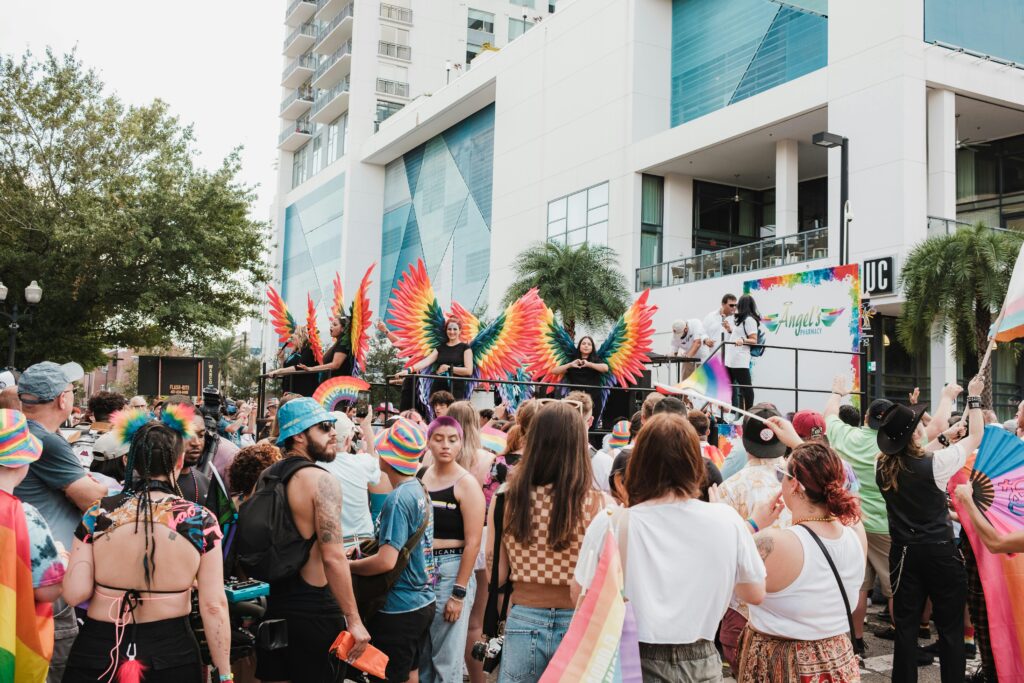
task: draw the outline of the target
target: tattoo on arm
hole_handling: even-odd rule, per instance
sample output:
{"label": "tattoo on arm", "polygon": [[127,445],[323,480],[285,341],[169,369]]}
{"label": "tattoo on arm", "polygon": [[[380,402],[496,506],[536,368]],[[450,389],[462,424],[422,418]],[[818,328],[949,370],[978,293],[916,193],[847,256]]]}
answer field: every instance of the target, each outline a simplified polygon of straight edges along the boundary
{"label": "tattoo on arm", "polygon": [[341,525],[341,514],[342,500],[340,487],[337,481],[330,474],[326,476],[320,475],[314,497],[314,506],[316,521],[316,530],[318,541],[322,544],[339,544],[343,542],[343,537]]}
{"label": "tattoo on arm", "polygon": [[768,556],[774,549],[774,540],[770,537],[759,535],[755,538],[755,543],[762,560],[766,560]]}

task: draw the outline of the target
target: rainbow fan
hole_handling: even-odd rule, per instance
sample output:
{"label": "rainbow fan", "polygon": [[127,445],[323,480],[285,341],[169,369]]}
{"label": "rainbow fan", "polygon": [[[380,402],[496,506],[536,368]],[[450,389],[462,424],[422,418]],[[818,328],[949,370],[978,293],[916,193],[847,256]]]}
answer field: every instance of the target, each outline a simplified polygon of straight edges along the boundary
{"label": "rainbow fan", "polygon": [[370,387],[368,383],[361,379],[349,376],[338,376],[330,379],[322,383],[315,391],[312,398],[328,411],[333,411],[342,402],[353,403],[358,400],[359,393],[368,391]]}
{"label": "rainbow fan", "polygon": [[323,363],[323,346],[320,337],[315,307],[311,295],[307,294],[307,313],[306,324],[308,336],[308,340],[313,353],[316,364],[319,365]]}
{"label": "rainbow fan", "polygon": [[368,331],[371,324],[372,312],[370,308],[369,291],[371,282],[370,276],[376,264],[371,264],[363,276],[352,305],[349,329],[353,359],[353,374],[358,375],[362,373],[369,348],[369,338]]}
{"label": "rainbow fan", "polygon": [[1009,432],[995,425],[988,425],[985,430],[970,477],[970,481],[974,490],[974,499],[978,507],[1001,535],[1024,528],[1024,442]]}
{"label": "rainbow fan", "polygon": [[340,274],[336,273],[333,282],[333,302],[330,310],[332,318],[338,318],[344,312],[344,298],[342,281]]}
{"label": "rainbow fan", "polygon": [[269,312],[273,328],[278,335],[280,344],[286,344],[296,329],[297,324],[280,295],[273,287],[269,287],[267,292],[270,304],[270,308]]}
{"label": "rainbow fan", "polygon": [[731,399],[732,388],[728,373],[720,357],[716,355],[705,362],[694,371],[688,378],[673,386],[657,384],[656,388],[658,392],[667,395],[682,395],[687,388],[693,390],[704,396],[728,403]]}

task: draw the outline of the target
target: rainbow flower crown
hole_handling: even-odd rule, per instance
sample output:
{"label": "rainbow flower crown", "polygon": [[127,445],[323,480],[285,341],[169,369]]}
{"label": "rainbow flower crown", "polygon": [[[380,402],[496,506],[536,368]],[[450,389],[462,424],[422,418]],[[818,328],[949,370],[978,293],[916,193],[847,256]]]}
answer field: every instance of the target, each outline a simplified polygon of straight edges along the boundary
{"label": "rainbow flower crown", "polygon": [[[112,431],[121,443],[126,444],[131,442],[136,432],[143,426],[154,420],[148,410],[136,408],[118,411],[112,417]],[[196,411],[190,406],[183,404],[172,404],[164,407],[161,413],[160,423],[179,434],[183,439],[188,440],[195,438],[195,433],[192,423]]]}

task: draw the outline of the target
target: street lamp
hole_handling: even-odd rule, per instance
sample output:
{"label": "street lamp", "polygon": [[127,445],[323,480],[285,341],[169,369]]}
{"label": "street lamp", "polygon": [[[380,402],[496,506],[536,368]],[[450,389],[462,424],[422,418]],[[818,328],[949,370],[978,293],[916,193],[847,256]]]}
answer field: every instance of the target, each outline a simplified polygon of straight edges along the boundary
{"label": "street lamp", "polygon": [[27,304],[27,310],[19,313],[19,302],[14,300],[12,312],[7,312],[6,303],[9,289],[0,282],[0,305],[4,306],[0,313],[0,317],[7,320],[9,332],[8,341],[8,367],[14,368],[17,331],[22,320],[32,320],[32,307],[40,302],[42,295],[42,288],[33,279],[24,291],[24,297]]}
{"label": "street lamp", "polygon": [[826,148],[841,147],[841,153],[840,222],[839,231],[839,265],[845,265],[848,261],[848,223],[853,219],[849,204],[848,183],[848,138],[828,132],[820,132],[813,135],[812,143],[818,146]]}
{"label": "street lamp", "polygon": [[446,79],[446,85],[450,83],[450,77],[451,71],[453,67],[452,63],[449,59],[445,61]]}

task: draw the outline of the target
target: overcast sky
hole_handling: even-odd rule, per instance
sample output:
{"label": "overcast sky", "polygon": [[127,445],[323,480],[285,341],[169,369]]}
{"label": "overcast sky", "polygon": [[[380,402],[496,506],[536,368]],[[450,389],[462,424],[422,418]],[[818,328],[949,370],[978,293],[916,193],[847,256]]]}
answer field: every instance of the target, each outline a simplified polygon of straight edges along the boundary
{"label": "overcast sky", "polygon": [[199,157],[197,164],[215,169],[234,146],[243,145],[241,179],[250,185],[259,184],[257,202],[252,208],[253,218],[268,220],[276,181],[279,81],[282,68],[283,16],[287,5],[280,0],[182,0],[159,2],[152,0],[5,0],[0,3],[0,53],[19,56],[28,48],[41,57],[48,45],[61,54],[76,48],[83,64],[98,71],[107,88],[129,104],[144,104],[160,97],[184,123],[193,123]]}

